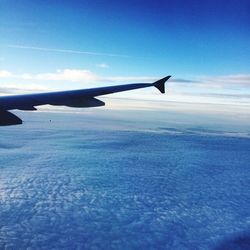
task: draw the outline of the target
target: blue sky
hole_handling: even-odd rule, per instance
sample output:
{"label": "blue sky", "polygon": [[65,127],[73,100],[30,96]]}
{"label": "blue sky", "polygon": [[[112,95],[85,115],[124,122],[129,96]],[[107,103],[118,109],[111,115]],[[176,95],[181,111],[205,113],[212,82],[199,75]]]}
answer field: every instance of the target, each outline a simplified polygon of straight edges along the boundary
{"label": "blue sky", "polygon": [[[250,4],[249,0],[205,1],[192,0],[181,1],[54,1],[0,0],[0,85],[2,92],[32,91],[80,88],[111,84],[150,81],[169,74],[173,75],[173,80],[169,84],[169,93],[168,100],[207,102],[243,104],[250,104],[250,32],[249,28],[250,20]],[[145,90],[145,96],[152,99],[158,98],[154,92]],[[139,91],[134,94],[126,94],[125,97],[138,97]]]}

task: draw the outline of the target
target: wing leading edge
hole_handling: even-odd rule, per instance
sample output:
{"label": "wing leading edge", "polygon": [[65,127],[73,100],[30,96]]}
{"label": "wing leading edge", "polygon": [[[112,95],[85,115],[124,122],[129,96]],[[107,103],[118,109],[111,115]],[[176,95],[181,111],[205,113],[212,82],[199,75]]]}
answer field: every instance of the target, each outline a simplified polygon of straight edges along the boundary
{"label": "wing leading edge", "polygon": [[84,108],[91,107],[96,107],[103,106],[106,104],[95,97],[101,96],[114,93],[137,89],[149,87],[156,87],[161,93],[165,93],[165,82],[172,76],[167,76],[155,82],[151,83],[136,83],[123,85],[111,86],[96,88],[87,89],[56,92],[45,93],[31,94],[0,97],[0,126],[17,125],[22,124],[22,120],[19,117],[7,111],[16,109],[21,110],[36,110],[35,106],[45,105],[47,104],[52,105],[74,107]]}

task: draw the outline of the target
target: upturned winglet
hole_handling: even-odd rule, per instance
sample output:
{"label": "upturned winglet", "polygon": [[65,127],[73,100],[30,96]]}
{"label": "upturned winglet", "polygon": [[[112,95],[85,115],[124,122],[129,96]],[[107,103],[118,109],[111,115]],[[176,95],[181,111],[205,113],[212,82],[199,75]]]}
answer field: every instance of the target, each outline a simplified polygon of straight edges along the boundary
{"label": "upturned winglet", "polygon": [[154,87],[156,87],[161,93],[165,93],[165,82],[172,76],[170,75],[168,76],[156,81],[157,82],[152,83]]}

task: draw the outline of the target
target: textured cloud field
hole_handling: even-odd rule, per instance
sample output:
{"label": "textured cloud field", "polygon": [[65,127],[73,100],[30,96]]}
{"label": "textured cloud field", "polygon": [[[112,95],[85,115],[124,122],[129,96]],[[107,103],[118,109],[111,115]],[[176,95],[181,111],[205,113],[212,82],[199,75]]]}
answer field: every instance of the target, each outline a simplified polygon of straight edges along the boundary
{"label": "textured cloud field", "polygon": [[235,246],[246,246],[250,241],[250,195],[249,191],[250,175],[250,146],[249,131],[237,133],[231,130],[217,131],[212,128],[196,127],[190,125],[182,126],[169,123],[160,123],[160,127],[153,122],[145,125],[140,121],[123,122],[117,115],[112,118],[102,118],[87,112],[84,117],[73,114],[37,113],[21,114],[29,121],[22,126],[1,128],[0,151],[0,249],[7,249],[187,249],[235,249]]}

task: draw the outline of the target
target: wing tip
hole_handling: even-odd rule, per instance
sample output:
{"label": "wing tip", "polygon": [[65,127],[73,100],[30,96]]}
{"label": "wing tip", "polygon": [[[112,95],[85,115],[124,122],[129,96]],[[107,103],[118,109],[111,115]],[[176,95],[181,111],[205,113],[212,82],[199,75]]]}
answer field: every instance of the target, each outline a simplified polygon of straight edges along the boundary
{"label": "wing tip", "polygon": [[165,93],[165,82],[172,76],[170,75],[167,76],[161,79],[154,82],[153,85],[155,87],[162,93]]}

